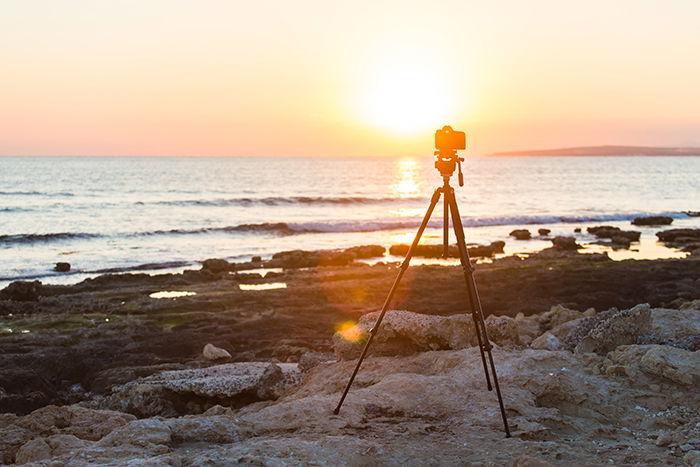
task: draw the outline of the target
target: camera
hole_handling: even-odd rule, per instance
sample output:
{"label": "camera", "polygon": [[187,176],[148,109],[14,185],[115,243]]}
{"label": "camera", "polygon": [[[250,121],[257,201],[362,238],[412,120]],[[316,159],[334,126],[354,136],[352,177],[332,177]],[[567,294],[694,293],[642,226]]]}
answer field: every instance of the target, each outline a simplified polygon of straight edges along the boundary
{"label": "camera", "polygon": [[441,151],[445,151],[464,150],[466,147],[466,136],[464,131],[454,131],[451,126],[444,126],[443,128],[436,131],[435,134],[435,148]]}

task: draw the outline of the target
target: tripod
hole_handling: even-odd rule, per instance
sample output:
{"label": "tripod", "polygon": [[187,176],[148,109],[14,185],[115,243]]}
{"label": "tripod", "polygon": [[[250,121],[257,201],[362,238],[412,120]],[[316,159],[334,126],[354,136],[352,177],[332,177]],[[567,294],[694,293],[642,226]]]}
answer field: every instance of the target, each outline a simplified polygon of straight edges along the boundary
{"label": "tripod", "polygon": [[[459,184],[463,187],[463,176],[461,170],[461,163],[464,159],[457,156],[456,149],[441,149],[436,151],[437,159],[435,166],[440,172],[444,182],[443,186],[436,189],[432,196],[430,204],[396,277],[389,291],[378,318],[370,332],[362,352],[334,413],[338,414],[343,403],[363,361],[374,337],[377,333],[395,292],[404,274],[408,268],[412,257],[435,208],[440,200],[441,195],[444,196],[443,226],[443,256],[448,257],[449,225],[450,215],[457,240],[458,249],[467,289],[468,300],[475,326],[478,343],[487,386],[489,392],[495,387],[506,436],[510,438],[510,432],[498,381],[492,353],[492,347],[488,337],[481,305],[465,239],[463,227],[454,191],[449,182],[457,164],[459,167]],[[491,383],[493,377],[493,388]]]}

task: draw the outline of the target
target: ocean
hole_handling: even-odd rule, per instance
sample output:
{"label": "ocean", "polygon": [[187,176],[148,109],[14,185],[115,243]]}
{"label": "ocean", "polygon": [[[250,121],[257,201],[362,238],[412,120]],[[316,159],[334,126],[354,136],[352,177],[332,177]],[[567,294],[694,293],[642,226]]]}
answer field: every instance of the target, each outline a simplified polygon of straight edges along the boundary
{"label": "ocean", "polygon": [[[269,258],[275,252],[292,249],[332,249],[364,244],[410,243],[428,205],[431,193],[442,183],[431,156],[421,158],[161,157],[0,157],[0,288],[17,279],[37,279],[49,283],[71,283],[105,272],[138,271],[175,271],[198,266],[197,261],[215,257],[244,262],[256,255]],[[537,228],[551,229],[553,235],[573,235],[577,226],[584,231],[575,235],[591,251],[608,251],[614,259],[665,257],[678,257],[684,254],[657,245],[654,234],[660,227],[633,228],[642,231],[642,241],[630,251],[617,251],[590,243],[597,239],[584,232],[587,226],[608,224],[630,229],[630,220],[641,215],[665,215],[675,218],[672,227],[700,228],[700,219],[683,212],[700,210],[700,157],[467,157],[463,166],[465,186],[460,188],[453,177],[468,242],[479,243],[506,240],[506,254],[531,252],[552,245],[547,239],[537,237]],[[437,210],[426,232],[424,244],[441,242],[441,210]],[[531,241],[517,241],[507,235],[515,228],[528,228],[535,234]],[[53,272],[55,262],[69,262],[73,269],[67,274]]]}

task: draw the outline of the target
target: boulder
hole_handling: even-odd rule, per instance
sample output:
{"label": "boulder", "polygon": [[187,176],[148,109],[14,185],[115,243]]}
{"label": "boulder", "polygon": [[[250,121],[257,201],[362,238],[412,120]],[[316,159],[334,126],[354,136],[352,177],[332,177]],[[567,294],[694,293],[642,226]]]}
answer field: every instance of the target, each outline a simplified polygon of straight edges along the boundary
{"label": "boulder", "polygon": [[57,456],[61,456],[91,445],[93,442],[80,439],[73,435],[65,434],[59,434],[44,438],[36,438],[29,441],[20,447],[16,455],[15,463],[20,464],[31,462],[36,462]]}
{"label": "boulder", "polygon": [[538,230],[538,234],[541,236],[545,236],[549,235],[550,232],[551,234],[551,230],[549,229],[543,228],[539,228]]}
{"label": "boulder", "polygon": [[667,384],[673,384],[690,387],[697,387],[700,383],[700,352],[693,352],[673,347],[660,345],[624,345],[609,353],[601,365],[603,372],[609,375],[625,376],[634,379],[637,384],[645,385],[650,382],[640,379],[645,376]]}
{"label": "boulder", "polygon": [[633,225],[645,226],[652,225],[669,225],[673,222],[673,218],[666,216],[648,216],[646,217],[638,217],[634,219],[631,223]]}
{"label": "boulder", "polygon": [[565,346],[560,339],[548,331],[543,334],[531,342],[530,347],[534,349],[547,350],[555,351],[560,350],[564,350]]}
{"label": "boulder", "polygon": [[[386,314],[369,350],[370,355],[406,355],[423,351],[453,349],[460,349],[477,344],[473,318],[469,315],[435,316],[397,310],[390,310]],[[358,357],[371,329],[376,322],[379,312],[364,314],[356,325],[336,332],[333,337],[333,347],[336,357],[340,360],[348,360]]]}
{"label": "boulder", "polygon": [[6,287],[0,291],[0,299],[24,302],[35,301],[39,301],[40,292],[43,284],[39,281],[16,281],[11,283]]}
{"label": "boulder", "polygon": [[113,388],[113,393],[102,402],[105,406],[143,417],[157,415],[170,416],[189,413],[200,413],[217,404],[224,406],[239,407],[253,402],[278,398],[284,391],[300,382],[301,374],[296,364],[277,364],[261,362],[243,362],[219,365],[198,369],[167,371],[130,382],[124,385]]}
{"label": "boulder", "polygon": [[529,230],[525,229],[518,229],[511,231],[509,235],[517,239],[518,240],[527,240],[531,238],[531,234]]}
{"label": "boulder", "polygon": [[206,360],[213,361],[231,358],[231,354],[229,352],[210,343],[209,343],[204,346],[202,353],[202,355]]}
{"label": "boulder", "polygon": [[365,259],[384,256],[386,248],[379,245],[363,245],[345,249],[344,252],[352,255],[356,258],[361,259]]}
{"label": "boulder", "polygon": [[577,250],[583,247],[576,243],[576,239],[573,237],[558,236],[550,240],[553,242],[553,248],[560,250]]}
{"label": "boulder", "polygon": [[500,345],[507,344],[519,344],[518,327],[515,319],[507,316],[498,316],[490,315],[485,320],[486,329],[490,341]]}
{"label": "boulder", "polygon": [[227,261],[223,259],[207,259],[202,262],[202,270],[217,274],[222,272],[226,272],[230,270],[232,265]]}
{"label": "boulder", "polygon": [[[598,320],[592,328],[575,347],[575,353],[583,353],[594,352],[600,354],[606,354],[621,345],[632,344],[636,342],[638,336],[647,334],[651,326],[650,308],[648,304],[641,304],[630,309],[617,312]],[[585,325],[586,321],[582,320],[581,324]]]}
{"label": "boulder", "polygon": [[251,262],[256,263],[262,262],[262,257],[260,256],[254,256],[251,258]]}
{"label": "boulder", "polygon": [[170,430],[173,443],[199,443],[222,444],[240,442],[243,438],[241,431],[235,424],[235,420],[231,417],[220,415],[216,416],[189,416],[178,418],[172,418],[163,420]]}
{"label": "boulder", "polygon": [[57,262],[54,267],[54,271],[61,272],[66,272],[70,271],[71,267],[70,263],[66,262]]}
{"label": "boulder", "polygon": [[335,361],[335,355],[330,353],[312,352],[305,352],[300,358],[298,364],[299,371],[306,372],[318,365],[325,362],[331,361]]}

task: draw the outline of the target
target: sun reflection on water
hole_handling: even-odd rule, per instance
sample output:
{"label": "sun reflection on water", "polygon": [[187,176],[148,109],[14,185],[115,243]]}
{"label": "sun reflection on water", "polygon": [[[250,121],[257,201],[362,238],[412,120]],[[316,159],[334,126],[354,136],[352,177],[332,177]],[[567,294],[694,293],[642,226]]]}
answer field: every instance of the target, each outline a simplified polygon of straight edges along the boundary
{"label": "sun reflection on water", "polygon": [[398,198],[414,197],[420,194],[418,179],[418,162],[414,159],[403,159],[398,162],[398,168],[399,176],[397,181],[391,188],[393,194]]}

